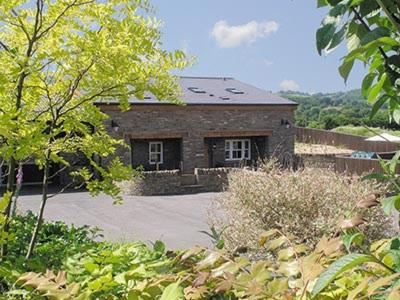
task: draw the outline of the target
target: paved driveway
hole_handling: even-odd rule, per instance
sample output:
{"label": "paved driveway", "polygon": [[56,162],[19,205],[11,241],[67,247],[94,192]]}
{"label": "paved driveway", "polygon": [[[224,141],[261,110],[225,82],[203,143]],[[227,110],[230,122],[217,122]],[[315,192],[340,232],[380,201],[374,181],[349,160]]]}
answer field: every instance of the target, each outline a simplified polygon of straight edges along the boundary
{"label": "paved driveway", "polygon": [[[64,193],[48,200],[45,212],[45,219],[52,220],[62,220],[71,224],[97,226],[104,230],[103,234],[107,240],[120,242],[140,240],[149,242],[160,239],[166,243],[168,248],[173,249],[187,248],[197,245],[210,246],[210,239],[199,231],[208,230],[207,217],[207,210],[213,198],[218,196],[217,192],[191,195],[169,196],[154,196],[150,197],[128,196],[124,197],[124,205],[113,205],[110,198],[103,195],[93,198],[86,192],[73,192],[71,193]],[[19,197],[19,207],[21,211],[31,210],[36,212],[40,204],[40,194],[32,194]]]}

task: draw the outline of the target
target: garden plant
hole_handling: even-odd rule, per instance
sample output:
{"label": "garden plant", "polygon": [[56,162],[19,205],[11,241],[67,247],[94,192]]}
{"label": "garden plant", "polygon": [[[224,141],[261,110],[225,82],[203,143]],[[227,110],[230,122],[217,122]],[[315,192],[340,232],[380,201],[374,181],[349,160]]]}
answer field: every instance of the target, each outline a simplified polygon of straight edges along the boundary
{"label": "garden plant", "polygon": [[[26,255],[27,259],[32,256],[49,194],[48,183],[56,175],[49,172],[52,165],[60,166],[59,172],[66,172],[78,178],[94,196],[101,191],[120,201],[119,189],[115,183],[133,176],[132,170],[124,166],[115,155],[117,148],[126,146],[119,136],[111,136],[104,125],[108,117],[95,104],[102,102],[117,101],[121,109],[128,109],[128,98],[132,96],[142,99],[146,91],[150,91],[159,98],[177,102],[178,91],[174,76],[170,75],[170,70],[185,67],[188,63],[182,51],[168,52],[160,48],[160,22],[151,16],[151,6],[145,1],[89,1],[81,0],[59,1],[37,0],[0,1],[0,67],[2,71],[0,77],[0,156],[6,165],[7,189],[3,201],[5,205],[2,220],[4,224],[1,229],[4,238],[9,235],[12,203],[15,199],[15,177],[18,166],[33,160],[43,170],[42,193],[42,202],[37,215],[37,220]],[[88,162],[87,167],[74,166],[73,162],[84,157]],[[7,255],[7,243],[1,243],[1,260]]]}
{"label": "garden plant", "polygon": [[[337,179],[339,186],[348,186],[349,206],[340,204],[343,200],[333,198],[329,191],[336,188],[325,181],[326,195],[301,184],[301,180],[309,183],[307,170],[295,172],[266,167],[257,174],[240,173],[264,184],[273,183],[282,173],[295,188],[301,186],[293,196],[281,193],[291,214],[300,196],[305,205],[316,205],[316,197],[326,197],[332,203],[322,203],[320,215],[311,214],[306,235],[293,224],[308,215],[280,216],[286,213],[275,200],[260,217],[258,210],[248,209],[249,217],[261,218],[265,225],[251,236],[255,242],[249,245],[263,253],[262,259],[250,257],[245,249],[233,248],[229,243],[238,239],[232,233],[236,224],[211,229],[216,249],[195,248],[179,251],[168,251],[160,240],[150,247],[140,242],[122,244],[96,241],[100,232],[96,229],[72,227],[61,222],[51,223],[42,221],[42,215],[48,196],[46,175],[43,181],[43,203],[37,216],[31,214],[11,216],[11,207],[16,195],[14,185],[17,166],[32,158],[46,171],[52,163],[70,164],[64,154],[82,152],[101,176],[97,179],[89,168],[76,171],[93,194],[104,191],[118,199],[118,189],[114,183],[132,174],[117,160],[110,159],[110,166],[101,165],[95,157],[112,157],[122,143],[117,138],[109,136],[104,125],[106,118],[95,105],[96,101],[119,101],[121,108],[126,110],[130,94],[142,99],[144,91],[150,91],[162,99],[177,101],[178,91],[170,69],[185,67],[187,60],[182,52],[168,53],[160,49],[158,22],[143,15],[152,9],[147,2],[118,0],[104,1],[69,0],[61,1],[39,0],[32,1],[10,0],[0,2],[0,68],[8,71],[0,73],[0,155],[7,164],[7,189],[0,201],[0,244],[2,248],[0,270],[0,299],[255,299],[400,299],[400,238],[394,234],[385,237],[387,222],[378,208],[388,215],[400,209],[400,185],[397,170],[400,152],[390,162],[380,161],[385,174],[370,174],[365,177],[368,187],[353,178]],[[328,14],[317,33],[317,48],[320,53],[328,53],[346,40],[349,50],[339,71],[346,81],[356,59],[368,66],[368,72],[362,84],[363,93],[373,107],[371,117],[382,107],[387,107],[395,123],[400,123],[399,90],[400,2],[390,0],[317,0],[318,6],[328,8]],[[243,205],[254,203],[259,195],[232,189],[229,193],[238,193]],[[339,221],[334,229],[333,213]],[[324,209],[331,218],[323,218]]]}

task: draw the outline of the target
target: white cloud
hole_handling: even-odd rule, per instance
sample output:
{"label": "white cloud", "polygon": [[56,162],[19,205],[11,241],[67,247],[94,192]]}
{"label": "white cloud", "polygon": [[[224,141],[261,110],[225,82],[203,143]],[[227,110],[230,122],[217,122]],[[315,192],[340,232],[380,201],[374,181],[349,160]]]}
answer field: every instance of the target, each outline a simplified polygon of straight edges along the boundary
{"label": "white cloud", "polygon": [[246,24],[242,25],[234,26],[230,26],[227,21],[221,20],[216,23],[211,33],[211,36],[214,37],[219,47],[224,48],[228,48],[240,46],[242,44],[247,43],[251,43],[259,39],[267,36],[278,31],[279,25],[276,21],[270,21],[260,22],[252,21]]}
{"label": "white cloud", "polygon": [[298,91],[300,88],[300,86],[296,81],[292,80],[283,80],[280,84],[280,89],[283,91]]}

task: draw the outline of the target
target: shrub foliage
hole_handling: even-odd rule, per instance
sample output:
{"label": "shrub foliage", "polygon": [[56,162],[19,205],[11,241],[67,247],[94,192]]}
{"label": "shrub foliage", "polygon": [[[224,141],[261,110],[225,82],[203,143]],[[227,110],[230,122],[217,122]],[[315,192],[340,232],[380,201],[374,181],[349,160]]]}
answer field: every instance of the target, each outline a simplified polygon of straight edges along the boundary
{"label": "shrub foliage", "polygon": [[224,233],[227,244],[231,249],[238,246],[254,246],[254,242],[263,231],[275,228],[279,229],[286,234],[292,234],[300,238],[299,242],[304,242],[310,245],[315,245],[323,235],[332,236],[338,229],[338,221],[357,214],[368,221],[361,227],[369,239],[385,238],[390,232],[391,223],[386,215],[378,208],[370,210],[355,207],[358,201],[367,197],[372,194],[383,191],[383,187],[369,182],[362,182],[358,177],[348,177],[326,169],[314,169],[308,168],[295,171],[280,168],[272,163],[264,166],[262,171],[249,171],[243,170],[231,173],[229,180],[229,189],[225,194],[217,199],[216,207],[210,213],[212,223],[229,225]]}
{"label": "shrub foliage", "polygon": [[120,245],[102,242],[92,242],[86,251],[77,252],[65,259],[61,270],[51,271],[19,273],[8,269],[15,282],[3,295],[0,299],[76,299],[138,299],[149,300],[156,299],[167,300],[190,299],[299,299],[303,300],[312,299],[398,299],[399,289],[397,284],[399,263],[398,259],[399,243],[398,239],[381,241],[373,243],[368,254],[358,253],[345,254],[344,243],[340,237],[330,239],[323,237],[312,251],[307,245],[295,243],[293,235],[287,236],[278,230],[269,230],[260,236],[259,245],[266,255],[265,259],[253,262],[242,256],[233,254],[225,250],[212,250],[199,247],[177,252],[166,251],[164,244],[158,240],[151,248],[141,243],[133,243]]}

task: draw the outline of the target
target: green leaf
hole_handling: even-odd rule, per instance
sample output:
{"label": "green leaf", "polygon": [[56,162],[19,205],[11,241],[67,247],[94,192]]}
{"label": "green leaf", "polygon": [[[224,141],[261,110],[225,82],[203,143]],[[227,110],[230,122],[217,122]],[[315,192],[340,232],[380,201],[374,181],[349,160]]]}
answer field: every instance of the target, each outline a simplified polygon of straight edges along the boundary
{"label": "green leaf", "polygon": [[365,45],[380,38],[385,37],[390,37],[390,33],[391,33],[389,29],[385,27],[378,27],[367,33],[361,41],[361,45]]}
{"label": "green leaf", "polygon": [[273,251],[280,247],[287,242],[286,238],[282,236],[283,237],[280,237],[271,241],[270,242],[268,245],[267,250],[272,251]]}
{"label": "green leaf", "polygon": [[330,23],[323,25],[318,29],[316,34],[317,46],[317,50],[319,54],[320,55],[321,55],[323,50],[330,44],[336,30],[336,26],[332,23]]}
{"label": "green leaf", "polygon": [[260,236],[259,241],[258,243],[260,247],[263,247],[268,240],[273,236],[277,234],[279,232],[275,229],[273,229],[262,233]]}
{"label": "green leaf", "polygon": [[9,192],[4,193],[3,197],[0,200],[0,212],[3,213],[4,213],[9,204],[11,200],[12,192],[8,191]]}
{"label": "green leaf", "polygon": [[359,24],[354,21],[351,21],[348,27],[347,40],[347,47],[349,51],[350,52],[360,47],[361,41],[361,40],[368,32],[362,24]]}
{"label": "green leaf", "polygon": [[342,238],[343,243],[348,251],[350,251],[352,245],[361,245],[364,239],[364,235],[363,234],[359,232],[354,232],[356,233],[345,234]]}
{"label": "green leaf", "polygon": [[90,273],[92,273],[96,270],[99,270],[99,265],[89,261],[84,264],[84,268]]}
{"label": "green leaf", "polygon": [[347,8],[347,5],[345,4],[339,4],[337,5],[336,5],[330,10],[329,15],[335,17],[341,16],[342,15],[346,12]]}
{"label": "green leaf", "polygon": [[288,249],[283,249],[278,252],[278,260],[285,261],[289,260],[291,258],[295,255],[295,252],[293,248],[286,248]]}
{"label": "green leaf", "polygon": [[398,210],[400,210],[400,194],[394,196],[386,198],[382,201],[382,208],[387,215],[390,215],[393,211]]}
{"label": "green leaf", "polygon": [[329,45],[326,49],[327,52],[330,52],[337,48],[336,47],[340,45],[340,44],[344,39],[347,30],[347,26],[343,26],[342,29],[334,34],[331,41]]}
{"label": "green leaf", "polygon": [[331,265],[329,267],[326,271],[321,274],[314,286],[312,293],[312,297],[314,297],[324,290],[331,282],[341,274],[346,271],[361,264],[368,262],[377,262],[376,258],[370,255],[362,254],[350,254],[341,258],[336,261]]}
{"label": "green leaf", "polygon": [[389,98],[389,96],[387,95],[382,95],[373,105],[370,115],[370,119],[372,119],[383,105],[386,103]]}
{"label": "green leaf", "polygon": [[161,296],[160,300],[176,300],[183,299],[183,289],[180,285],[180,282],[176,282],[167,286],[164,290]]}
{"label": "green leaf", "polygon": [[295,260],[292,261],[280,262],[278,270],[276,270],[277,273],[284,274],[286,277],[290,277],[298,275],[300,271],[299,262]]}
{"label": "green leaf", "polygon": [[354,59],[349,59],[351,60],[345,59],[343,63],[339,68],[339,72],[343,79],[347,82],[348,77],[354,65]]}
{"label": "green leaf", "polygon": [[389,170],[391,174],[396,174],[396,170],[399,163],[400,153],[400,151],[397,151],[396,153],[390,161],[389,166]]}
{"label": "green leaf", "polygon": [[376,73],[368,73],[363,80],[362,85],[362,94],[364,97],[368,97],[368,92],[370,88],[371,87],[373,82],[377,75]]}
{"label": "green leaf", "polygon": [[392,114],[393,116],[393,120],[398,124],[400,124],[400,109],[395,109]]}
{"label": "green leaf", "polygon": [[365,0],[360,3],[360,12],[359,12],[362,17],[363,17],[376,10],[379,8],[379,4],[377,4],[376,0]]}
{"label": "green leaf", "polygon": [[381,167],[384,172],[385,173],[389,176],[390,176],[390,172],[389,167],[387,162],[378,155],[378,159],[380,167]]}
{"label": "green leaf", "polygon": [[390,37],[382,37],[380,38],[372,41],[363,47],[365,51],[366,50],[370,50],[368,49],[376,50],[377,47],[382,46],[389,46],[394,47],[399,45],[399,42],[394,39]]}
{"label": "green leaf", "polygon": [[[289,288],[289,284],[288,279],[284,278],[280,279],[276,278],[267,284],[267,289],[270,293],[274,295],[275,294],[281,293]],[[276,297],[275,299],[277,299]]]}
{"label": "green leaf", "polygon": [[216,248],[221,250],[223,249],[225,245],[225,241],[221,239],[215,244],[215,246]]}
{"label": "green leaf", "polygon": [[386,181],[390,179],[387,175],[379,173],[373,173],[362,177],[362,181],[367,180],[371,180]]}
{"label": "green leaf", "polygon": [[373,86],[369,93],[368,98],[368,102],[373,103],[375,103],[374,102],[381,91],[385,82],[387,78],[387,74],[385,73],[384,73],[376,84],[377,85]]}
{"label": "green leaf", "polygon": [[345,0],[327,0],[327,1],[331,6],[335,6],[341,2]]}
{"label": "green leaf", "polygon": [[250,274],[252,278],[261,283],[264,283],[271,278],[270,272],[268,270],[268,266],[269,266],[268,262],[263,261],[259,261],[253,265],[250,271]]}
{"label": "green leaf", "polygon": [[317,8],[319,8],[323,7],[328,6],[328,4],[327,0],[317,0]]}
{"label": "green leaf", "polygon": [[389,247],[390,250],[400,250],[400,238],[396,238],[392,240]]}
{"label": "green leaf", "polygon": [[359,285],[348,294],[348,296],[347,300],[355,300],[359,293],[360,293],[365,290],[368,286],[370,282],[370,278],[368,277],[363,279]]}
{"label": "green leaf", "polygon": [[198,262],[197,267],[197,271],[202,270],[208,268],[212,266],[220,259],[222,254],[217,252],[212,252],[208,254],[202,261]]}
{"label": "green leaf", "polygon": [[163,253],[165,252],[166,248],[165,244],[161,241],[157,240],[154,244],[153,246],[153,250],[156,252]]}

